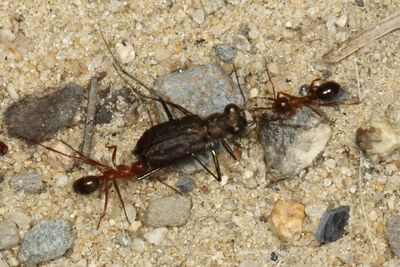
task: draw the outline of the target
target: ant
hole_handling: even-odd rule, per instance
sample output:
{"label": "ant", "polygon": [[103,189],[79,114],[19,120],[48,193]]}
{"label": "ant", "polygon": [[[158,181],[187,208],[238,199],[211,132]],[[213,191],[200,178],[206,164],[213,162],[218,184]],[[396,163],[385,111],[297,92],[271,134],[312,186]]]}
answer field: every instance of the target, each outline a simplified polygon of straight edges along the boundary
{"label": "ant", "polygon": [[274,117],[270,117],[268,121],[278,120],[282,127],[282,147],[285,154],[285,151],[283,142],[284,136],[284,126],[283,121],[290,119],[295,115],[300,108],[306,107],[323,119],[325,121],[331,122],[330,121],[326,114],[321,110],[316,107],[319,106],[332,106],[340,104],[358,104],[360,100],[350,103],[343,102],[343,99],[348,93],[343,89],[339,83],[332,81],[321,82],[319,78],[312,81],[308,88],[307,92],[302,96],[296,96],[283,92],[276,92],[276,90],[269,71],[267,62],[265,61],[266,70],[273,90],[273,97],[266,98],[270,101],[272,101],[272,106],[267,108],[255,108],[252,110],[257,110],[272,109]]}

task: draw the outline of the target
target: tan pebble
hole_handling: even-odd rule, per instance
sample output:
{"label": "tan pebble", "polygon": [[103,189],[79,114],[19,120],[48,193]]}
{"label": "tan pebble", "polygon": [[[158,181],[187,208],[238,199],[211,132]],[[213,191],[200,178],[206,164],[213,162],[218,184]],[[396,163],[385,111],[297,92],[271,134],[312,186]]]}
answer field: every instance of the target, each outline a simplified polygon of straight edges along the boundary
{"label": "tan pebble", "polygon": [[373,116],[370,121],[370,126],[363,128],[359,128],[356,133],[356,142],[359,147],[366,155],[371,156],[375,155],[383,157],[389,156],[392,152],[400,147],[400,137],[395,131],[390,123],[386,118],[377,116]]}
{"label": "tan pebble", "polygon": [[270,216],[268,221],[272,231],[277,237],[283,241],[294,241],[299,239],[302,232],[303,222],[305,218],[305,206],[301,203],[293,201],[284,201],[278,200],[275,204],[275,206],[271,212]]}
{"label": "tan pebble", "polygon": [[[71,168],[74,162],[74,159],[68,157],[52,151],[48,151],[48,157],[50,166],[56,170],[61,171]],[[73,150],[66,145],[60,141],[54,145],[50,147],[64,154],[68,155],[72,155],[74,154]]]}

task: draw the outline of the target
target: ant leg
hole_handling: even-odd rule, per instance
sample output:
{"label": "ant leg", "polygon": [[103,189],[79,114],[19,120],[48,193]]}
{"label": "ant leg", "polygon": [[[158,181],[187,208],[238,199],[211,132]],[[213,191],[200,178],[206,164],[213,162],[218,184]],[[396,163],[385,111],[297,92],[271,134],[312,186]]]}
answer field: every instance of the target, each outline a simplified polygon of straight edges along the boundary
{"label": "ant leg", "polygon": [[100,224],[102,220],[106,214],[106,212],[108,204],[108,197],[109,195],[108,180],[105,184],[104,182],[104,187],[105,199],[103,211],[100,217],[97,227],[98,230],[100,225]]}
{"label": "ant leg", "polygon": [[220,141],[224,148],[230,155],[234,160],[238,160],[232,149],[227,142],[223,139]]}
{"label": "ant leg", "polygon": [[117,194],[119,198],[125,215],[126,219],[130,225],[130,222],[126,211],[124,202],[121,194],[119,188],[118,184],[116,179],[113,179],[113,183],[116,190]]}
{"label": "ant leg", "polygon": [[116,158],[117,146],[113,145],[106,145],[106,149],[107,148],[110,150],[112,150],[112,162],[115,168],[116,166]]}
{"label": "ant leg", "polygon": [[168,187],[180,195],[183,196],[183,194],[176,189],[172,186],[171,186],[168,184],[162,181],[159,177],[155,177],[156,180],[164,185]]}
{"label": "ant leg", "polygon": [[192,154],[192,158],[196,160],[204,169],[218,181],[220,182],[221,181],[221,177],[219,177],[216,175],[210,170],[209,169],[199,158],[193,155]]}
{"label": "ant leg", "polygon": [[316,108],[309,105],[306,105],[306,107],[307,107],[312,111],[323,119],[323,121],[325,121],[329,123],[333,123],[332,122],[328,117],[325,112],[324,112],[321,110],[316,109]]}
{"label": "ant leg", "polygon": [[217,154],[215,150],[213,149],[211,149],[211,152],[215,167],[215,168],[217,172],[217,175],[218,179],[217,177],[218,182],[221,182],[222,178],[221,179],[221,174],[220,167]]}

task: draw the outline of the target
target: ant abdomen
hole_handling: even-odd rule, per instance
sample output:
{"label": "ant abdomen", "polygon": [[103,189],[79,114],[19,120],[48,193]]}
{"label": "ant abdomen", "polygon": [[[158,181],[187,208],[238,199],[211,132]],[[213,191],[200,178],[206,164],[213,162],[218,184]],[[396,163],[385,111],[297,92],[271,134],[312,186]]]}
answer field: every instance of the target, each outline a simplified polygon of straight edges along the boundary
{"label": "ant abdomen", "polygon": [[337,82],[332,81],[328,81],[321,84],[321,85],[317,86],[315,91],[314,92],[315,97],[320,100],[324,102],[327,102],[338,101],[345,92]]}
{"label": "ant abdomen", "polygon": [[100,184],[100,176],[86,176],[76,180],[73,184],[73,189],[76,193],[84,195],[87,195],[92,193],[97,189],[99,188]]}

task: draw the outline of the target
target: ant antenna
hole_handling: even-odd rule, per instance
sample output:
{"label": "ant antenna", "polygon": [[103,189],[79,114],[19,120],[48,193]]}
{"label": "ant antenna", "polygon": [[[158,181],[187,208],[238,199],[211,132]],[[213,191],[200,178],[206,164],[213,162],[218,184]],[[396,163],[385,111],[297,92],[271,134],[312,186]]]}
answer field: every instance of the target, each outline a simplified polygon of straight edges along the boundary
{"label": "ant antenna", "polygon": [[264,57],[265,64],[267,73],[269,80],[271,83],[273,91],[273,98],[276,99],[276,92],[272,79],[268,66],[268,64],[266,58]]}
{"label": "ant antenna", "polygon": [[234,71],[236,79],[236,81],[238,85],[240,91],[241,97],[242,95],[243,105],[243,109],[246,109],[246,100],[242,89],[241,88],[238,76],[236,67],[234,63],[232,63],[232,64]]}

